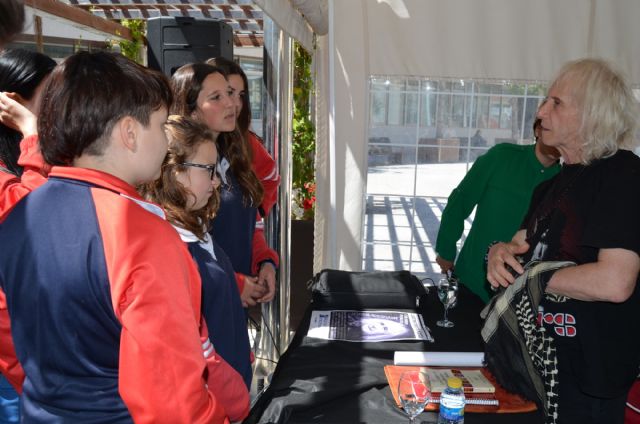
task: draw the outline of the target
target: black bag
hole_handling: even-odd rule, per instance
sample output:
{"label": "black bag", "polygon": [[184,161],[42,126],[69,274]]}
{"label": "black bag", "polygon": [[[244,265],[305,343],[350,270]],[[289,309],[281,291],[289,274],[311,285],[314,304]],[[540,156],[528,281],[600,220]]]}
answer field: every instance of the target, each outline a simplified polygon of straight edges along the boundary
{"label": "black bag", "polygon": [[416,309],[425,301],[423,297],[427,295],[427,291],[418,278],[408,271],[374,272],[352,272],[329,269],[324,269],[309,281],[308,285],[312,292],[312,303],[315,308],[328,307],[335,309],[358,309],[369,308],[382,309],[386,308],[395,309]]}

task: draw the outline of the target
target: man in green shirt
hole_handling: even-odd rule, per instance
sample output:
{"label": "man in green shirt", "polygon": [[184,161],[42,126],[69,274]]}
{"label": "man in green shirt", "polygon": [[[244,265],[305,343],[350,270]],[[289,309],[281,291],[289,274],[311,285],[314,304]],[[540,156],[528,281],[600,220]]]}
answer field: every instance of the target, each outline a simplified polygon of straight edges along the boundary
{"label": "man in green shirt", "polygon": [[[528,208],[533,190],[540,183],[554,176],[559,170],[558,153],[555,149],[547,147],[542,142],[530,145],[498,144],[477,159],[460,184],[452,191],[442,215],[436,245],[437,261],[443,273],[453,269],[455,259],[455,273],[461,282],[486,303],[492,295],[487,282],[484,258],[487,247],[492,241],[508,241],[517,230]],[[462,235],[465,221],[477,205],[477,209],[471,229],[456,261],[456,244]],[[538,135],[539,120],[534,123],[534,134]]]}

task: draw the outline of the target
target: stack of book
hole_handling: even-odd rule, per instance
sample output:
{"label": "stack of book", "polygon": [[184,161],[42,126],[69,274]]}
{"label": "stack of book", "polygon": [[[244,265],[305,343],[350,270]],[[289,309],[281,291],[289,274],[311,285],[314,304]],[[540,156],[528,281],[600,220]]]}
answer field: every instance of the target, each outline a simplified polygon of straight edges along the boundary
{"label": "stack of book", "polygon": [[465,394],[467,404],[472,405],[476,405],[499,406],[499,401],[495,396],[495,386],[485,377],[480,369],[467,369],[439,368],[425,367],[424,369],[428,379],[431,392],[431,402],[439,403],[441,394],[447,386],[447,380],[451,377],[457,377],[461,379],[463,390]]}
{"label": "stack of book", "polygon": [[462,379],[466,400],[465,412],[493,412],[506,413],[527,412],[536,410],[535,404],[505,390],[499,386],[489,371],[485,368],[480,367],[466,368],[405,366],[387,365],[384,369],[395,402],[400,405],[397,391],[399,379],[403,372],[410,370],[422,370],[427,375],[431,392],[431,399],[425,410],[438,410],[441,392],[446,388],[448,378],[454,376]]}

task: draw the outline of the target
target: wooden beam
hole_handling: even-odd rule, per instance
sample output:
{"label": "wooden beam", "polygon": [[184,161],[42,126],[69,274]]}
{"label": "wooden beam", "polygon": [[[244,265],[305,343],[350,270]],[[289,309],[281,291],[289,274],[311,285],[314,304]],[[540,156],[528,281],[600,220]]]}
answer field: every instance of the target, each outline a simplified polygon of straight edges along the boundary
{"label": "wooden beam", "polygon": [[42,54],[44,51],[43,33],[42,28],[42,18],[39,16],[35,16],[34,18],[35,34],[34,33],[36,47],[38,52]]}
{"label": "wooden beam", "polygon": [[[43,35],[42,39],[44,45],[68,46],[72,48],[78,45],[88,49],[96,49],[103,50],[109,47],[108,42],[87,40],[86,39],[78,40],[68,39],[70,38],[56,37]],[[33,35],[20,34],[12,40],[19,43],[26,43],[30,44],[35,43]]]}
{"label": "wooden beam", "polygon": [[129,29],[115,22],[98,17],[80,8],[71,6],[56,0],[25,0],[24,4],[31,7],[35,10],[45,12],[58,17],[69,20],[82,25],[131,41],[133,40],[131,32]]}

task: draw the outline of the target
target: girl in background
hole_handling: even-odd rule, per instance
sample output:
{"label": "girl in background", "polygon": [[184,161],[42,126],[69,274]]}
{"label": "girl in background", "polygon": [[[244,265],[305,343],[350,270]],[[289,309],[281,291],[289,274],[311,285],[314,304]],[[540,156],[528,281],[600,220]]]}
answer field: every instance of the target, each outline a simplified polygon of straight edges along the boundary
{"label": "girl in background", "polygon": [[256,228],[258,206],[262,203],[264,190],[251,165],[252,154],[251,149],[236,127],[236,109],[232,97],[233,92],[227,81],[225,73],[221,69],[207,64],[196,63],[186,65],[177,70],[172,78],[175,100],[172,113],[190,117],[205,123],[210,130],[220,133],[218,140],[220,158],[221,192],[221,201],[220,208],[212,227],[211,233],[229,257],[236,273],[236,279],[244,306],[252,306],[258,301],[269,301],[273,296],[268,285],[259,283],[266,280],[265,275],[271,274],[275,282],[275,265],[277,261],[277,254],[267,247],[263,232]]}
{"label": "girl in background", "polygon": [[[251,118],[251,108],[248,90],[248,80],[246,75],[239,64],[223,57],[209,59],[207,63],[223,69],[227,75],[227,79],[232,90],[232,96],[236,113],[237,127],[241,134],[245,143],[249,146],[252,159],[252,169],[262,184],[264,191],[262,202],[258,208],[259,216],[257,216],[256,231],[259,243],[254,245],[254,255],[258,250],[267,249],[266,240],[263,245],[264,235],[264,225],[263,218],[267,216],[277,199],[277,192],[280,181],[277,165],[265,148],[259,136],[250,130]],[[268,302],[273,299],[275,292],[275,272],[278,257],[275,251],[270,250],[271,257],[260,263],[258,273],[258,283],[267,288],[268,292],[261,298],[255,301],[262,302]],[[214,224],[214,230],[222,230],[216,226],[223,226],[225,220],[220,220],[218,225]]]}
{"label": "girl in background", "polygon": [[165,211],[167,220],[174,226],[187,246],[198,267],[202,281],[202,310],[214,348],[243,378],[248,390],[251,380],[250,349],[243,308],[235,282],[233,268],[228,257],[207,232],[209,224],[216,214],[219,204],[219,192],[220,180],[216,173],[218,154],[215,140],[217,135],[204,125],[184,116],[171,115],[165,127],[169,142],[168,152],[163,164],[160,178],[139,188],[147,199],[160,205]]}
{"label": "girl in background", "polygon": [[21,49],[9,49],[0,53],[0,218],[4,215],[26,194],[44,182],[48,170],[40,153],[38,143],[36,117],[39,111],[42,92],[50,74],[56,65],[55,61],[43,54]]}
{"label": "girl in background", "polygon": [[[17,202],[33,188],[46,180],[40,172],[45,173],[44,161],[39,153],[36,124],[36,118],[39,108],[42,91],[48,77],[56,64],[51,58],[42,54],[20,49],[9,49],[0,53],[0,217],[13,207]],[[19,402],[18,394],[11,385],[21,388],[24,373],[11,346],[3,344],[1,355],[5,359],[0,367],[0,423],[16,423],[20,421]],[[7,314],[1,314],[0,319],[0,333],[3,340],[10,335],[10,325]]]}
{"label": "girl in background", "polygon": [[226,72],[229,85],[233,89],[232,98],[234,102],[238,129],[251,148],[253,169],[263,185],[264,193],[262,203],[259,208],[260,216],[266,217],[277,200],[277,190],[280,182],[280,178],[275,161],[264,147],[263,140],[250,129],[251,121],[251,108],[248,90],[248,78],[239,64],[223,57],[209,59],[206,63],[219,67]]}

